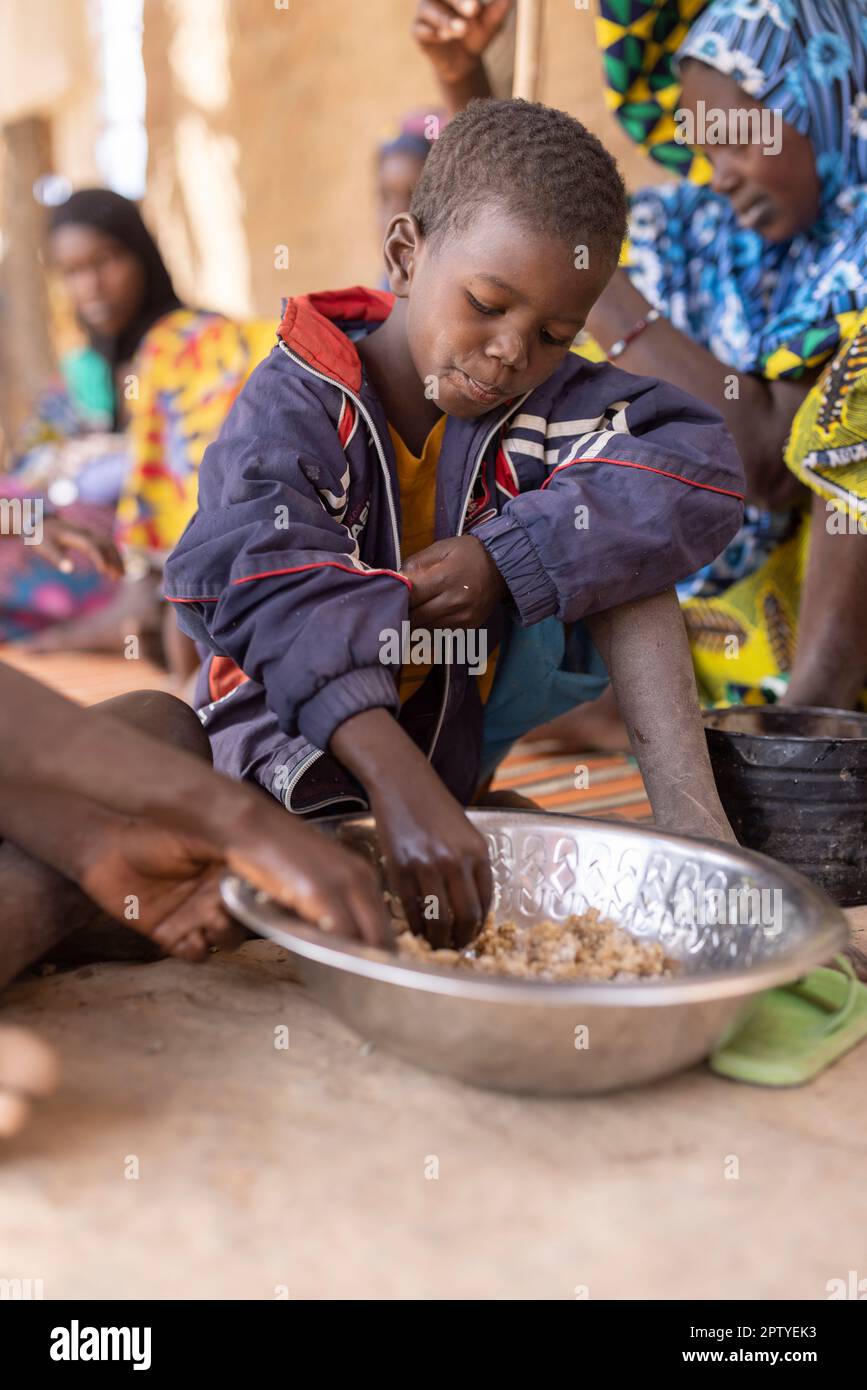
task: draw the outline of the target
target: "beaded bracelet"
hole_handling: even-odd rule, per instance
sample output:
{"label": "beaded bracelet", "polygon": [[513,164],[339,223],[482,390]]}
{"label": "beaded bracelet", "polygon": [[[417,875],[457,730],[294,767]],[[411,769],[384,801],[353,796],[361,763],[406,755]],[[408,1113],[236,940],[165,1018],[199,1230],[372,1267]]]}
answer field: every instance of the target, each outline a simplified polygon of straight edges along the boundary
{"label": "beaded bracelet", "polygon": [[650,326],[662,317],[661,311],[652,308],[646,316],[640,319],[623,338],[614,343],[607,355],[610,362],[617,360],[638,337]]}

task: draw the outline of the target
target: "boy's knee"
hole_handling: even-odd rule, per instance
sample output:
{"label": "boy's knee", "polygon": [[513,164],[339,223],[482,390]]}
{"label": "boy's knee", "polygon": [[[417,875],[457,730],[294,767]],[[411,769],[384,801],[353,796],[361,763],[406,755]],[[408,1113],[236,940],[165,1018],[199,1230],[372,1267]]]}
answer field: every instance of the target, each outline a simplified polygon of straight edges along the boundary
{"label": "boy's knee", "polygon": [[209,739],[196,713],[187,704],[167,692],[142,690],[115,697],[100,703],[95,708],[160,740],[208,761],[212,760]]}

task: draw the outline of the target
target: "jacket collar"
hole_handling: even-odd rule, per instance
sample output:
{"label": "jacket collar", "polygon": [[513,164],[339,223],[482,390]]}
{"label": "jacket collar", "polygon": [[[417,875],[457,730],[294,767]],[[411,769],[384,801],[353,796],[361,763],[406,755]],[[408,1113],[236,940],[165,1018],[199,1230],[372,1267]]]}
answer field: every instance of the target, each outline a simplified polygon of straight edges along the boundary
{"label": "jacket collar", "polygon": [[394,295],[389,292],[357,286],[344,290],[328,291],[295,297],[285,301],[283,315],[278,328],[278,335],[289,349],[315,369],[324,373],[358,395],[362,381],[362,366],[357,350],[341,325],[350,323],[377,325],[387,318],[394,303]]}

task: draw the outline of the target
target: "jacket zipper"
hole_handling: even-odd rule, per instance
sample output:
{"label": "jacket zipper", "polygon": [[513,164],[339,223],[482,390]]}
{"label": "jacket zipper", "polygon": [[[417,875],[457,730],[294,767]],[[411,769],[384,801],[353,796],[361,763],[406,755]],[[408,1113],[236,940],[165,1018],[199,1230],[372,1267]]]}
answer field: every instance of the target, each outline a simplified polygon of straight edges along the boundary
{"label": "jacket zipper", "polygon": [[383,448],[372,419],[359,397],[341,383],[310,367],[306,362],[291,351],[281,339],[280,346],[286,354],[292,360],[315,377],[337,388],[353,400],[367,424],[376,447],[382,472],[385,480],[392,530],[395,571],[399,570],[401,562],[399,531],[391,486],[391,481]]}
{"label": "jacket zipper", "polygon": [[[456,535],[462,536],[467,507],[487,448],[494,436],[527,398],[531,392],[525,392],[489,430],[480,448],[475,466],[464,499]],[[443,697],[437,723],[427,756],[430,762],[433,757],[443,723],[450,688],[450,666],[446,663]]]}
{"label": "jacket zipper", "polygon": [[[280,346],[289,358],[311,375],[335,387],[352,399],[367,424],[376,448],[386,488],[392,530],[393,550],[395,558],[394,568],[399,571],[401,561],[399,531],[387,463],[381,441],[371,416],[358,396],[341,383],[316,370],[290,350],[281,338]],[[324,754],[324,750],[316,749],[303,760],[286,789],[284,804],[291,811],[291,794],[300,779],[313,764]],[[318,804],[308,810],[320,809],[324,806],[349,800],[356,801],[356,797],[340,796]]]}

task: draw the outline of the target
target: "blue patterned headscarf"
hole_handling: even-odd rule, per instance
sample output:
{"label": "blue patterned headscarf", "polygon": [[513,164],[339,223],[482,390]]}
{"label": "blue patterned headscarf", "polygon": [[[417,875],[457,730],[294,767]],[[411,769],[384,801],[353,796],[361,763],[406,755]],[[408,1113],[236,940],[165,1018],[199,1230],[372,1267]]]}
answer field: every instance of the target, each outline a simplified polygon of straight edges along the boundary
{"label": "blue patterned headscarf", "polygon": [[812,140],[823,196],[818,222],[783,245],[767,243],[758,231],[741,229],[727,200],[706,187],[685,183],[639,193],[634,200],[630,274],[637,286],[683,330],[734,368],[775,378],[796,377],[830,357],[867,303],[867,0],[715,0],[694,19],[677,58],[694,58],[732,77],[742,89]]}

